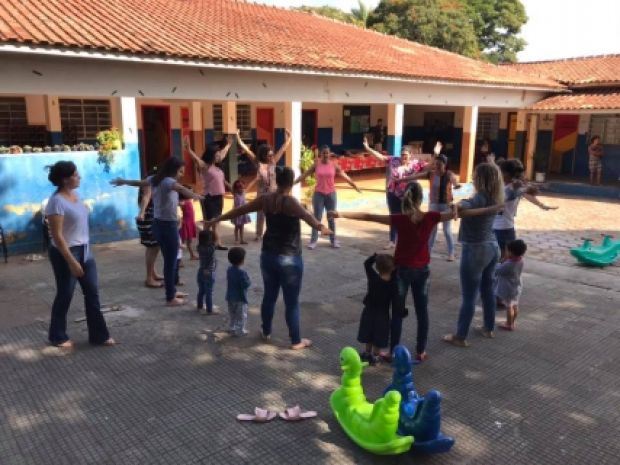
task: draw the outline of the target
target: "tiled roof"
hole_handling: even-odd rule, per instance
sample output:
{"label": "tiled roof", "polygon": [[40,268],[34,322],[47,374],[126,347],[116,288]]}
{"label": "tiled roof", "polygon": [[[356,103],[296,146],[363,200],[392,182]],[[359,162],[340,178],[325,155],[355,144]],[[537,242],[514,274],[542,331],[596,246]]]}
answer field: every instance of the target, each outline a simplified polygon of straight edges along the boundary
{"label": "tiled roof", "polygon": [[556,81],[531,76],[507,67],[493,65],[444,51],[309,14],[234,0],[1,0],[0,5],[0,44],[28,44],[67,48],[213,61],[223,63],[281,67],[292,69],[369,74],[374,75],[524,87],[562,88]]}
{"label": "tiled roof", "polygon": [[538,77],[548,77],[559,81],[569,86],[582,87],[589,86],[594,87],[612,84],[620,84],[620,54],[614,55],[606,55],[558,60],[510,64],[508,67],[517,69]]}
{"label": "tiled roof", "polygon": [[620,90],[615,91],[599,92],[585,92],[552,96],[542,100],[527,108],[531,110],[548,111],[603,110],[616,110],[620,111]]}

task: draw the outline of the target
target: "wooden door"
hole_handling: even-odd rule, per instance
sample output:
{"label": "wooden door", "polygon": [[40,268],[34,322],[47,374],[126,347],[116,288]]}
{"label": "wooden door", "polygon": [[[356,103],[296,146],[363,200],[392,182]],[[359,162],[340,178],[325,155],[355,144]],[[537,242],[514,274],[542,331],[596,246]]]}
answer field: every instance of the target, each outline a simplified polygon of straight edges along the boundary
{"label": "wooden door", "polygon": [[517,113],[508,113],[508,137],[507,158],[511,159],[515,157],[516,140],[517,126]]}
{"label": "wooden door", "polygon": [[265,141],[273,147],[274,139],[274,112],[273,108],[257,108],[257,132],[256,136],[258,141]]}

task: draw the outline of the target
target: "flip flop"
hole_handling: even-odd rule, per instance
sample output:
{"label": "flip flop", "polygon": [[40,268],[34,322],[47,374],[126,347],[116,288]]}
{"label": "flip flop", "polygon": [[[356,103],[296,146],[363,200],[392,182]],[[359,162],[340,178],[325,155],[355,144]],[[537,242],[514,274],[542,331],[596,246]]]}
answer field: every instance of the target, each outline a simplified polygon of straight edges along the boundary
{"label": "flip flop", "polygon": [[272,420],[278,415],[274,412],[256,407],[254,415],[248,414],[238,414],[236,418],[240,421],[248,421],[260,423],[264,423],[268,422]]}
{"label": "flip flop", "polygon": [[317,416],[317,411],[304,411],[297,405],[293,407],[286,408],[284,412],[279,413],[280,418],[286,421],[298,421],[306,419],[313,418]]}

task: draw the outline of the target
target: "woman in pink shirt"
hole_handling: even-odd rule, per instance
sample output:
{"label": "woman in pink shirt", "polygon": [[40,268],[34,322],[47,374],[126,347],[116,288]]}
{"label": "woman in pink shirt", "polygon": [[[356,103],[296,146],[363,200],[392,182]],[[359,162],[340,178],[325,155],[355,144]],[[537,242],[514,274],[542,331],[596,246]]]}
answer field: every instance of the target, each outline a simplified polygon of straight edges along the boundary
{"label": "woman in pink shirt", "polygon": [[[184,140],[184,146],[197,166],[203,181],[204,198],[201,202],[201,207],[203,215],[203,221],[208,221],[221,215],[223,208],[223,197],[227,187],[230,191],[230,185],[225,179],[224,171],[217,165],[225,159],[232,143],[232,137],[228,135],[226,145],[221,150],[218,144],[208,144],[201,159],[195,153],[190,146],[188,136]],[[227,247],[222,246],[220,241],[219,226],[217,222],[213,226],[218,242],[216,246],[217,250],[227,250]]]}
{"label": "woman in pink shirt", "polygon": [[[331,149],[326,145],[321,147],[319,158],[314,165],[299,177],[294,183],[298,183],[314,173],[316,178],[316,184],[312,200],[315,219],[320,222],[322,218],[324,210],[329,211],[336,210],[337,206],[337,198],[335,186],[335,179],[336,175],[340,176],[360,194],[361,191],[355,183],[337,164],[333,163],[330,159]],[[335,237],[335,223],[333,218],[328,218],[328,226],[331,231],[330,240],[332,248],[339,248],[340,244]],[[318,238],[318,230],[313,229],[310,242],[307,247],[312,250],[316,247]]]}

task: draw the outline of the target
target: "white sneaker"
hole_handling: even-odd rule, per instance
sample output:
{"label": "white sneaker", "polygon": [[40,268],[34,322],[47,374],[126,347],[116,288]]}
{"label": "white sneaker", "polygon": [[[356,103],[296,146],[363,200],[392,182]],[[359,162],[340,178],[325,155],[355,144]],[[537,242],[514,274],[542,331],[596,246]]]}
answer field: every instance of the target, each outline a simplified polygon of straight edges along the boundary
{"label": "white sneaker", "polygon": [[393,248],[395,247],[395,243],[391,241],[384,247],[384,250],[388,250]]}
{"label": "white sneaker", "polygon": [[308,249],[313,250],[316,248],[317,244],[317,242],[315,241],[311,241],[313,242],[310,242],[307,246]]}
{"label": "white sneaker", "polygon": [[339,242],[337,241],[335,241],[331,243],[331,247],[336,249],[341,248],[341,246]]}

